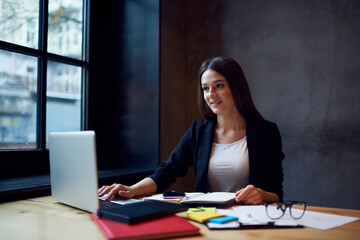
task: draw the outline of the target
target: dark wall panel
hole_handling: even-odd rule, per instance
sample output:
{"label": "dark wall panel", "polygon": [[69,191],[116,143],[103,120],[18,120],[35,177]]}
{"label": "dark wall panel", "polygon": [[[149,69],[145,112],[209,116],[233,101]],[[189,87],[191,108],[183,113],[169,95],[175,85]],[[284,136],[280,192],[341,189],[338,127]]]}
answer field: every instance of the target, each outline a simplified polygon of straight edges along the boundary
{"label": "dark wall panel", "polygon": [[95,130],[97,135],[98,153],[99,159],[98,164],[100,168],[117,169],[123,171],[127,169],[142,169],[146,170],[153,169],[158,165],[159,157],[159,21],[159,0],[127,0],[125,1],[113,1],[106,3],[95,1],[91,2],[91,33],[90,62],[91,66],[90,77],[90,91],[89,128]]}
{"label": "dark wall panel", "polygon": [[286,155],[284,166],[285,179],[284,184],[285,198],[306,200],[313,205],[354,208],[360,208],[360,182],[358,178],[360,171],[360,63],[360,6],[359,1],[345,0],[337,1],[224,1],[223,10],[227,13],[222,26],[226,37],[223,43],[225,49],[224,53],[233,56],[241,63],[248,78],[255,102],[265,117],[278,123],[283,139],[284,151]]}

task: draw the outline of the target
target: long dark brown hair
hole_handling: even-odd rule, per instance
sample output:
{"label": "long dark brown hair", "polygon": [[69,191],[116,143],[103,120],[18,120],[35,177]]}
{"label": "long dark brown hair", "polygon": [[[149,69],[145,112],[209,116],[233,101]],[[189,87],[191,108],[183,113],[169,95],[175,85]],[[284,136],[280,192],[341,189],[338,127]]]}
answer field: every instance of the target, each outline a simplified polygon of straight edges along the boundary
{"label": "long dark brown hair", "polygon": [[211,110],[205,101],[202,88],[201,79],[203,74],[206,70],[211,69],[217,72],[226,78],[230,88],[237,109],[240,114],[246,119],[264,119],[258,111],[255,106],[252,100],[249,87],[247,81],[240,65],[234,60],[230,58],[226,57],[217,57],[204,61],[199,71],[198,79],[199,83],[198,96],[198,104],[200,112],[204,118],[209,120],[216,121],[217,117],[215,113]]}

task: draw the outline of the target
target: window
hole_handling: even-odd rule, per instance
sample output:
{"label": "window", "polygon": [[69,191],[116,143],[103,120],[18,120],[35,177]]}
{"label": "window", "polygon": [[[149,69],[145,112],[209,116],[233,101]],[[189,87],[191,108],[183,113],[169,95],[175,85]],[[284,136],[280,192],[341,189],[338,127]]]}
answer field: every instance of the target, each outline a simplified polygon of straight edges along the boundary
{"label": "window", "polygon": [[[87,16],[88,4],[86,0],[0,0],[0,157],[1,161],[0,180],[7,177],[29,176],[40,173],[48,173],[48,153],[47,149],[48,139],[48,133],[52,131],[73,131],[86,129],[86,110],[85,96],[89,65],[88,61]],[[78,36],[76,41],[69,41],[70,36]],[[21,170],[11,166],[18,165]],[[40,165],[46,163],[45,167]],[[25,162],[25,166],[20,164]]]}
{"label": "window", "polygon": [[37,85],[37,58],[35,57],[8,51],[0,50],[0,120],[0,149],[36,148],[36,116],[37,102],[35,97],[36,93]]}
{"label": "window", "polygon": [[[11,149],[46,149],[48,133],[52,131],[63,131],[80,130],[84,127],[82,123],[83,109],[83,99],[82,92],[85,74],[88,64],[86,60],[83,41],[69,43],[69,36],[76,34],[84,37],[84,4],[82,0],[71,1],[57,0],[0,0],[1,11],[0,24],[0,82],[0,149],[4,150]],[[64,35],[66,39],[66,44],[62,44]]]}
{"label": "window", "polygon": [[[67,131],[91,129],[96,131],[99,177],[103,184],[119,181],[125,184],[131,184],[150,174],[158,164],[159,156],[159,58],[160,0],[133,0],[113,1],[107,5],[100,1],[92,1],[72,0],[0,0],[0,201],[12,193],[3,189],[9,186],[8,182],[13,180],[13,185],[21,185],[21,191],[13,195],[21,195],[43,189],[47,191],[39,194],[49,194],[49,155],[47,149],[47,134],[52,131]],[[91,12],[91,26],[88,20]]]}

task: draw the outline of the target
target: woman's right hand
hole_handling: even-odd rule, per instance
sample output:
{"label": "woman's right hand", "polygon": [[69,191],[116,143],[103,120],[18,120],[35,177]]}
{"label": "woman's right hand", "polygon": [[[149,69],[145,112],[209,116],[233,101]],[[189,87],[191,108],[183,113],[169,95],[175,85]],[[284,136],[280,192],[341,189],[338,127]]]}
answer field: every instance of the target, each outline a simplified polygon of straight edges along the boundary
{"label": "woman's right hand", "polygon": [[133,198],[135,195],[135,191],[130,187],[120,184],[115,183],[109,186],[105,185],[101,187],[98,191],[98,196],[101,197],[107,194],[108,194],[105,200],[109,201],[113,196],[119,196],[127,198]]}

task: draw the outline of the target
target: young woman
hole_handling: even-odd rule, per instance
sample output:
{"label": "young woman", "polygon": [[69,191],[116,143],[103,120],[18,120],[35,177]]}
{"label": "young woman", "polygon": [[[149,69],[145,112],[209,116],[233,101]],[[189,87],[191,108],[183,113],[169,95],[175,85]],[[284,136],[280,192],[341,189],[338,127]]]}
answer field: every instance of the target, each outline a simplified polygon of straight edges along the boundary
{"label": "young woman", "polygon": [[280,134],[276,124],[264,120],[253,104],[247,81],[240,66],[233,59],[225,57],[217,57],[206,61],[202,65],[199,72],[199,86],[198,102],[200,111],[206,120],[205,121],[195,120],[190,128],[184,135],[166,162],[162,163],[152,175],[131,186],[127,186],[120,184],[114,184],[110,186],[103,186],[99,191],[99,197],[108,194],[107,200],[116,195],[130,198],[136,196],[163,191],[176,181],[178,177],[185,176],[191,164],[194,168],[196,179],[196,192],[223,191],[236,192],[236,202],[244,204],[259,204],[270,201],[282,201],[283,193],[282,186],[283,176],[282,161],[284,157],[282,150],[282,143]]}

